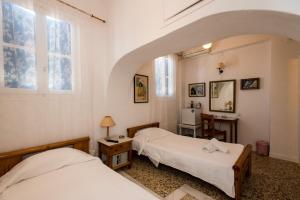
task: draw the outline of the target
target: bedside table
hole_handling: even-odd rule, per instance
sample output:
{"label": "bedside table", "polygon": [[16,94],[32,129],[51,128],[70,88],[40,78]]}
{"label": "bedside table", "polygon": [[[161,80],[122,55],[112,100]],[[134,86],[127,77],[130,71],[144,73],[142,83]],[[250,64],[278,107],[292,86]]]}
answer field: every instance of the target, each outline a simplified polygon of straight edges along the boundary
{"label": "bedside table", "polygon": [[98,144],[99,154],[98,154],[101,160],[103,160],[106,165],[114,170],[121,168],[126,166],[130,168],[132,163],[132,138],[130,138],[126,137],[122,139],[118,139],[119,143],[108,142],[104,139],[102,139],[98,140]]}

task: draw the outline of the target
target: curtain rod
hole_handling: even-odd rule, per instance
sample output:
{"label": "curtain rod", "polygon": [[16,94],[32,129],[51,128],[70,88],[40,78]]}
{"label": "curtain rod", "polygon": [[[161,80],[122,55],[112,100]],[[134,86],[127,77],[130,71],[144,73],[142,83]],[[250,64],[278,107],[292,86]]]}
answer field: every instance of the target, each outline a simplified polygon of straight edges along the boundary
{"label": "curtain rod", "polygon": [[64,1],[60,0],[55,0],[58,1],[60,3],[70,7],[82,13],[98,20],[104,23],[106,23],[106,22],[105,20],[98,17],[79,8],[76,7]]}

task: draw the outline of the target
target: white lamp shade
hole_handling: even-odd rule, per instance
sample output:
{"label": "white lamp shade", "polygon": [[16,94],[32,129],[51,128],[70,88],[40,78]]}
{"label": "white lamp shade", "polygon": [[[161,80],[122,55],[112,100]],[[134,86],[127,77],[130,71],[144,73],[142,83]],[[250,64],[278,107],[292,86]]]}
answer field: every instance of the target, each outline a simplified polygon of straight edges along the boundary
{"label": "white lamp shade", "polygon": [[114,121],[111,116],[105,116],[102,120],[100,124],[102,128],[103,127],[111,127],[116,125]]}

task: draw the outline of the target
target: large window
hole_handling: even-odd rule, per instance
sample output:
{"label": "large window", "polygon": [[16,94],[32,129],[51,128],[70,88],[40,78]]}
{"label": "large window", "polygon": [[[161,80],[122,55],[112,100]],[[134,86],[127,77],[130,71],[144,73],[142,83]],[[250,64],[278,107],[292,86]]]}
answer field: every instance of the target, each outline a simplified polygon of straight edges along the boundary
{"label": "large window", "polygon": [[157,96],[172,96],[174,93],[174,62],[171,57],[172,56],[163,56],[165,57],[160,57],[155,59],[155,70],[156,88],[156,92]]}
{"label": "large window", "polygon": [[3,49],[4,80],[4,87],[9,88],[17,88],[36,89],[37,85],[36,80],[36,67],[35,44],[35,22],[36,18],[35,13],[31,11],[10,3],[6,2],[2,2],[2,15]]}
{"label": "large window", "polygon": [[48,86],[50,90],[72,90],[72,74],[71,39],[71,27],[69,23],[52,18],[48,17],[47,18],[48,45],[48,72],[49,70],[48,79],[49,81]]}
{"label": "large window", "polygon": [[[0,62],[2,75],[1,80],[1,88],[13,88],[34,90],[63,91],[69,91],[73,90],[73,76],[74,74],[72,56],[73,52],[72,45],[72,27],[70,23],[64,20],[47,16],[38,12],[33,11],[7,1],[0,1],[2,9],[1,22],[2,44],[0,43],[2,50]],[[36,54],[36,47],[39,47],[39,52]],[[48,66],[45,70],[44,66]]]}

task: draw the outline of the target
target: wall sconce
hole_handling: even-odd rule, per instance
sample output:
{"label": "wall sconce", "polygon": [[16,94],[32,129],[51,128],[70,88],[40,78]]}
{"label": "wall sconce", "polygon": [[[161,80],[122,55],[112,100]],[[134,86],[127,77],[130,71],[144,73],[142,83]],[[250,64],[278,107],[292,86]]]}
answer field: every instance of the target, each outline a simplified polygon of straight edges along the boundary
{"label": "wall sconce", "polygon": [[212,48],[212,43],[208,43],[203,45],[202,44],[202,48],[207,50],[208,49]]}
{"label": "wall sconce", "polygon": [[218,69],[220,75],[223,74],[225,66],[226,65],[222,62],[221,61],[218,65],[217,69]]}

